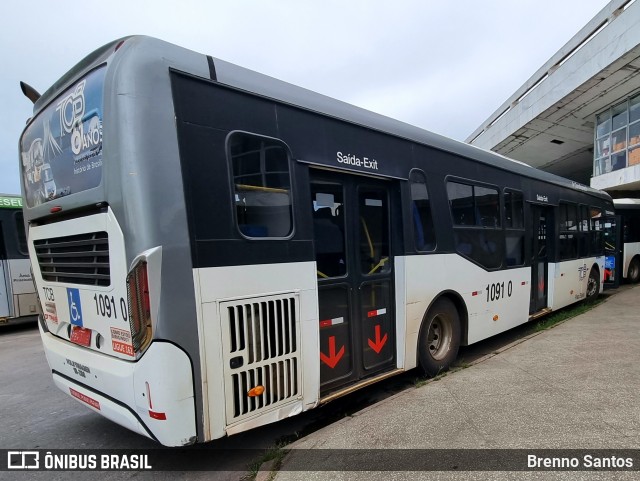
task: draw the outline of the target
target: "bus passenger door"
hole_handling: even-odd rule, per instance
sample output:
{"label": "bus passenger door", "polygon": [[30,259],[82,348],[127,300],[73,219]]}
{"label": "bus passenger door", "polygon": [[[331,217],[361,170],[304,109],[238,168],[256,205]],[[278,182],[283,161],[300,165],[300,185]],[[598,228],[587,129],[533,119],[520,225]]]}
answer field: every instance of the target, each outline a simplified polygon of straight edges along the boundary
{"label": "bus passenger door", "polygon": [[604,289],[618,288],[620,284],[620,279],[622,275],[623,257],[623,224],[621,215],[615,215],[605,217],[604,230],[605,258],[604,285]]}
{"label": "bus passenger door", "polygon": [[393,264],[390,252],[390,198],[387,183],[362,177],[312,172],[311,189],[313,204],[314,242],[317,267],[319,310],[321,396],[348,386],[374,375],[395,368],[395,328],[393,294]]}
{"label": "bus passenger door", "polygon": [[548,307],[548,287],[547,283],[548,279],[548,240],[553,238],[550,232],[552,224],[551,216],[552,208],[535,205],[531,205],[531,213],[533,240],[532,238],[531,273],[531,282],[530,315],[538,312]]}

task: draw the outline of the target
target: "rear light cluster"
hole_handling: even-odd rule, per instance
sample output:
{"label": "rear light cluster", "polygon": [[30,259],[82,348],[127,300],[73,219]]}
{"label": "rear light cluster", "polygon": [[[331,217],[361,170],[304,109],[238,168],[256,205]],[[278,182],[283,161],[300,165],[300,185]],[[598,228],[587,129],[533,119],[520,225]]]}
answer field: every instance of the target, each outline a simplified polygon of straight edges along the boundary
{"label": "rear light cluster", "polygon": [[141,261],[131,270],[127,277],[127,281],[129,318],[133,347],[136,352],[140,352],[146,348],[151,340],[152,327],[151,318],[149,293],[147,267],[146,261]]}

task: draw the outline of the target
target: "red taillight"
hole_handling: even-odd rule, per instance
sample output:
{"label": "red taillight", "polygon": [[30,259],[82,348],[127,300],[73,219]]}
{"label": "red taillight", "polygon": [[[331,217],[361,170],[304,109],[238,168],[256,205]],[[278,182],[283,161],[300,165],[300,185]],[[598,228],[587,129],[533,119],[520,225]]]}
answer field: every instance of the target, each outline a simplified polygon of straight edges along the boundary
{"label": "red taillight", "polygon": [[147,266],[146,262],[140,261],[127,276],[129,319],[134,350],[138,352],[145,348],[151,337],[151,319],[149,293]]}

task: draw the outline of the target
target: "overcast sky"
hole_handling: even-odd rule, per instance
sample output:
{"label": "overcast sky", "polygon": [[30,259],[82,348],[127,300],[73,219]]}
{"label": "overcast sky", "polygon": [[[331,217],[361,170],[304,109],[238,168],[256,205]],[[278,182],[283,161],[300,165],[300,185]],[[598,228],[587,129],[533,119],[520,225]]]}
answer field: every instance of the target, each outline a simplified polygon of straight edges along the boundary
{"label": "overcast sky", "polygon": [[462,141],[609,2],[602,0],[470,0],[446,1],[424,0],[279,0],[125,0],[91,1],[9,0],[3,3],[0,19],[0,109],[0,193],[19,193],[18,140],[33,105],[20,92],[19,83],[22,79],[41,93],[87,54],[111,40],[131,34],[150,35],[216,57]]}

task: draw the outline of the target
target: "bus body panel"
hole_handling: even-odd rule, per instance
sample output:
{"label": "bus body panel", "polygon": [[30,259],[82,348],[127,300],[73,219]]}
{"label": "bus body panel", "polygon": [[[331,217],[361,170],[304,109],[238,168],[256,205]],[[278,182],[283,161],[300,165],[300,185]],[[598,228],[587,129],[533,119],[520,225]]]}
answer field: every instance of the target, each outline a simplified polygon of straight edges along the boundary
{"label": "bus body panel", "polygon": [[[34,270],[46,323],[48,330],[63,339],[69,340],[75,327],[90,329],[90,338],[87,347],[127,360],[134,358],[128,312],[128,297],[125,280],[127,273],[124,236],[112,211],[108,208],[107,212],[59,222],[32,227],[29,232],[29,247],[33,264],[40,267]],[[67,242],[80,242],[68,240],[82,238],[89,246],[94,235],[106,232],[107,252],[109,267],[109,278],[108,285],[95,285],[81,284],[67,281],[59,282],[57,277],[52,277],[53,280],[45,280],[44,276],[52,275],[42,269],[49,269],[47,264],[39,264],[38,252],[42,257],[45,246]],[[53,264],[62,267],[64,257],[52,257]],[[56,251],[48,255],[64,255],[65,253]],[[92,262],[89,256],[85,262],[89,266]],[[93,250],[88,255],[99,257]]]}
{"label": "bus body panel", "polygon": [[410,368],[415,366],[419,333],[423,319],[429,307],[438,296],[448,291],[461,297],[467,309],[468,317],[467,343],[471,344],[492,336],[528,321],[528,305],[530,293],[530,267],[524,267],[493,271],[487,271],[457,254],[434,254],[423,256],[406,256],[407,282],[407,338],[406,342],[407,358],[405,367]]}
{"label": "bus body panel", "polygon": [[56,384],[62,391],[84,405],[121,425],[169,446],[181,446],[196,442],[196,421],[192,371],[189,359],[184,352],[172,344],[164,342],[154,342],[138,362],[126,362],[60,340],[50,333],[40,330],[48,363],[53,373]]}
{"label": "bus body panel", "polygon": [[[205,409],[210,439],[282,419],[315,407],[319,401],[318,308],[315,262],[303,263],[273,264],[196,269],[193,274],[202,304],[202,325],[203,338],[201,357],[206,360],[206,389],[208,402]],[[251,388],[250,381],[257,385],[272,382],[273,398],[264,406],[239,406],[238,396]],[[225,406],[220,405],[220,393],[224,393]],[[277,383],[272,380],[280,375]]]}
{"label": "bus body panel", "polygon": [[600,285],[599,289],[602,291],[604,279],[604,256],[597,256],[550,264],[549,269],[548,283],[549,287],[549,307],[555,310],[560,309],[580,300],[585,299],[586,295],[587,282],[591,271],[594,265],[598,267],[599,273],[598,281]]}
{"label": "bus body panel", "polygon": [[34,285],[31,273],[31,266],[29,258],[25,259],[12,259],[7,261],[9,276],[11,284],[10,292],[13,292],[13,311],[12,315],[16,317],[33,316],[37,315],[37,297],[34,291]]}
{"label": "bus body panel", "polygon": [[623,278],[627,278],[629,266],[632,259],[636,256],[640,256],[640,242],[625,242],[623,245]]}

